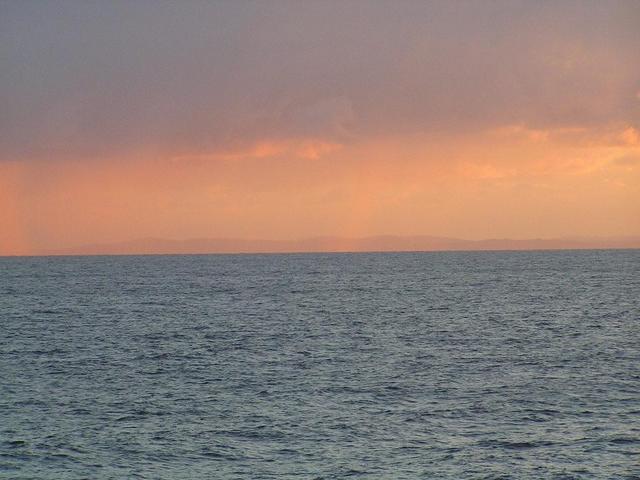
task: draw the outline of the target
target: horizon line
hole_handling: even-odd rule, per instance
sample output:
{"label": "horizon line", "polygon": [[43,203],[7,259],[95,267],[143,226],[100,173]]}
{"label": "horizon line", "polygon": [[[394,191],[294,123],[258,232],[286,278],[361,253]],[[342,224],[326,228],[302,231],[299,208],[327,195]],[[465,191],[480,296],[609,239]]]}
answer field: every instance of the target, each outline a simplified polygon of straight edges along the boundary
{"label": "horizon line", "polygon": [[543,248],[501,249],[448,249],[436,250],[383,250],[333,251],[329,250],[321,251],[248,251],[224,252],[178,253],[161,253],[157,252],[137,253],[74,253],[20,254],[0,254],[0,258],[41,258],[64,257],[89,257],[166,256],[234,256],[267,255],[315,255],[319,254],[342,255],[369,254],[396,254],[429,253],[437,254],[442,253],[511,253],[544,252],[599,251],[627,251],[640,250],[640,247],[605,247],[595,248],[587,247],[577,248]]}
{"label": "horizon line", "polygon": [[431,235],[374,235],[362,237],[344,237],[327,235],[287,240],[274,240],[243,238],[215,237],[204,237],[184,239],[172,239],[157,237],[147,237],[122,241],[88,244],[44,250],[26,253],[0,253],[0,257],[103,256],[166,255],[211,255],[337,253],[388,253],[516,251],[607,250],[629,250],[640,249],[640,235],[610,236],[584,236],[516,239],[507,237],[470,240],[453,237],[443,237]]}

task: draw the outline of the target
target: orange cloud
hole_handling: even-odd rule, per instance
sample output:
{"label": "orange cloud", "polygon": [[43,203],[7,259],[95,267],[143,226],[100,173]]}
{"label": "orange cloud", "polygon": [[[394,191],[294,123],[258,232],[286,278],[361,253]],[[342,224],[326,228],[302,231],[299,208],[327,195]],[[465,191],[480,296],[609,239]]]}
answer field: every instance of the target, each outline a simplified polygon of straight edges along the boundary
{"label": "orange cloud", "polygon": [[265,159],[286,156],[290,158],[297,158],[307,160],[316,160],[325,155],[340,149],[343,145],[333,142],[324,141],[320,139],[307,138],[309,139],[279,140],[265,140],[259,141],[247,147],[234,149],[227,149],[210,153],[200,153],[192,155],[185,155],[173,157],[173,161],[205,160],[214,162],[217,161],[258,159]]}
{"label": "orange cloud", "polygon": [[33,252],[78,245],[153,237],[181,239],[206,237],[288,239],[323,235],[360,236],[380,234],[414,235],[425,234],[470,238],[497,237],[545,237],[569,235],[611,235],[640,233],[640,170],[631,162],[615,160],[640,154],[638,147],[627,142],[572,143],[550,130],[544,139],[520,127],[469,135],[382,137],[376,141],[334,145],[317,142],[270,142],[212,157],[192,155],[179,159],[148,154],[106,161],[25,162],[0,164],[0,211],[2,215],[2,253]]}
{"label": "orange cloud", "polygon": [[21,202],[23,195],[21,188],[25,167],[22,163],[15,162],[0,163],[0,254],[27,254],[32,252],[31,245],[26,225],[26,216],[30,213],[22,208]]}

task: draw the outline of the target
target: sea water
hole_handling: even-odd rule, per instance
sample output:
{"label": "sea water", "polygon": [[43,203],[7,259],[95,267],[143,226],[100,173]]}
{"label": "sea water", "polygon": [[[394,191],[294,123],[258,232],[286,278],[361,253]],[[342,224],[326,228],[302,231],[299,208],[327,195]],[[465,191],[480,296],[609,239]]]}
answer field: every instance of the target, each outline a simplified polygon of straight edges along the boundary
{"label": "sea water", "polygon": [[0,478],[21,479],[340,479],[350,477],[368,479],[640,479],[640,251],[612,251],[496,252],[0,258]]}

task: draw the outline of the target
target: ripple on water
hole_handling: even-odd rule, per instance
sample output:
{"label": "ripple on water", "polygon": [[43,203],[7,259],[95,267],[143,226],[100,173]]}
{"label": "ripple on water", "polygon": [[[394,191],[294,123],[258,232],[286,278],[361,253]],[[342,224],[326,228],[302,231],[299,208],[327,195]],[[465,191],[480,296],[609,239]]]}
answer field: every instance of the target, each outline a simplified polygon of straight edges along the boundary
{"label": "ripple on water", "polygon": [[639,479],[640,331],[636,312],[640,311],[640,251],[633,251],[544,252],[168,256],[128,257],[0,258],[3,319],[0,348],[0,478],[130,478],[153,479],[197,478],[332,479],[340,478],[403,479]]}

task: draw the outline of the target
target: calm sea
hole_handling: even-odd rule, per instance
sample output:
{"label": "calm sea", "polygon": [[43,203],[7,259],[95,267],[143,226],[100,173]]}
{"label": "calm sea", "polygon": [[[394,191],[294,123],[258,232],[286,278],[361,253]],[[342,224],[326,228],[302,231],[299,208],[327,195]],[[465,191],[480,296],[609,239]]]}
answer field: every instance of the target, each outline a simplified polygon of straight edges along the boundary
{"label": "calm sea", "polygon": [[158,256],[23,258],[0,258],[0,477],[14,479],[345,479],[640,479],[640,251],[618,251]]}

